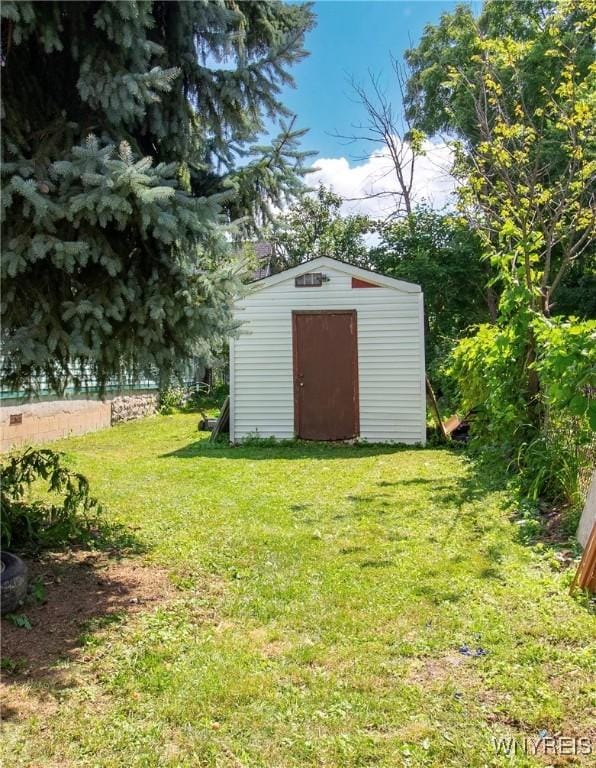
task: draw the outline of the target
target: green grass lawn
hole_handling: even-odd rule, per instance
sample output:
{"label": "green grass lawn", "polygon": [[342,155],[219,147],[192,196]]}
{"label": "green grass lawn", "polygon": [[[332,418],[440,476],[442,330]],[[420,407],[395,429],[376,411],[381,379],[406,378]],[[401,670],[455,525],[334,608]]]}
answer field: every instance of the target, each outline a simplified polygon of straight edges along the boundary
{"label": "green grass lawn", "polygon": [[[593,682],[595,621],[583,598],[567,595],[572,570],[561,568],[551,549],[521,544],[511,496],[496,480],[476,471],[460,451],[367,446],[282,445],[231,448],[209,444],[196,430],[196,415],[177,415],[144,420],[57,444],[76,468],[86,473],[109,518],[131,526],[144,562],[167,567],[177,589],[173,601],[87,632],[83,658],[61,665],[62,677],[31,683],[15,678],[25,697],[53,704],[51,717],[34,708],[27,720],[7,720],[4,733],[4,755],[11,765],[50,766],[334,766],[523,766],[557,764],[556,758],[495,755],[492,738],[509,735],[536,739],[541,730],[573,737],[591,735],[596,750]],[[463,645],[488,651],[476,659],[459,653]],[[570,764],[588,763],[592,758],[578,756]]]}

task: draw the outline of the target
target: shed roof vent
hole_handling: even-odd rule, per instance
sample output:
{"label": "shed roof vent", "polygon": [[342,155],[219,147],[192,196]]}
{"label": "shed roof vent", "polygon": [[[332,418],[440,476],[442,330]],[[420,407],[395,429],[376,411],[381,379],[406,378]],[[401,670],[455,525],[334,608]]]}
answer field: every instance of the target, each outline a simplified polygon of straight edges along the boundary
{"label": "shed roof vent", "polygon": [[323,283],[328,281],[329,279],[327,275],[319,272],[320,273],[308,273],[295,277],[295,287],[321,287]]}

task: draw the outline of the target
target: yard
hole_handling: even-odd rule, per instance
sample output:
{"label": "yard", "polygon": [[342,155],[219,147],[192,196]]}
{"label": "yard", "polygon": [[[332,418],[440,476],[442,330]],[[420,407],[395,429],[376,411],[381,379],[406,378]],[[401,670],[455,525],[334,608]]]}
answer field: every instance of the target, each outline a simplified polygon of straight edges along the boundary
{"label": "yard", "polygon": [[[132,423],[57,444],[77,468],[86,473],[110,520],[130,526],[130,537],[86,562],[84,590],[103,583],[102,599],[90,594],[84,612],[66,616],[58,629],[46,623],[69,571],[47,584],[47,604],[30,608],[31,631],[1,623],[12,653],[6,658],[3,755],[6,766],[174,766],[467,766],[587,764],[592,757],[496,756],[493,737],[539,738],[540,733],[596,738],[594,723],[594,619],[584,599],[567,595],[571,575],[548,546],[522,543],[511,496],[499,479],[477,471],[460,451],[369,446],[264,445],[233,448],[208,444],[193,415],[173,415]],[[114,575],[133,568],[141,595],[123,599]],[[17,648],[45,635],[52,651],[21,662]],[[66,656],[47,632],[67,628],[70,639]]]}

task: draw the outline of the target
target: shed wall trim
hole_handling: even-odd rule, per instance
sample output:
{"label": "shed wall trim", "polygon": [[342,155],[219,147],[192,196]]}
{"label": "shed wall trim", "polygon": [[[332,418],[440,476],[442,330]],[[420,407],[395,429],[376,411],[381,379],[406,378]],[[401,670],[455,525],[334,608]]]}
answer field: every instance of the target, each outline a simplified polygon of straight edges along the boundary
{"label": "shed wall trim", "polygon": [[360,268],[329,257],[318,257],[276,274],[256,281],[251,284],[251,290],[255,291],[270,287],[287,280],[292,280],[301,275],[313,271],[318,271],[324,268],[336,270],[368,282],[375,282],[380,286],[393,288],[406,293],[420,293],[421,289],[419,285],[389,277],[373,271]]}
{"label": "shed wall trim", "polygon": [[230,409],[229,432],[231,442],[235,442],[235,422],[236,400],[236,384],[235,351],[235,339],[230,339],[229,345],[230,367]]}

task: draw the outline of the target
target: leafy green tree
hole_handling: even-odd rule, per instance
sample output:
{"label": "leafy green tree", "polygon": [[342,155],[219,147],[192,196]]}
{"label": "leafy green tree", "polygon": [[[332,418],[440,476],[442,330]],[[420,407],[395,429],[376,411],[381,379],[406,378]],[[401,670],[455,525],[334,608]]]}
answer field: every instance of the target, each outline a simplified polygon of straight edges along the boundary
{"label": "leafy green tree", "polygon": [[[291,200],[301,187],[304,154],[296,148],[299,135],[280,99],[281,87],[292,82],[289,69],[304,56],[303,39],[314,19],[307,5],[272,2],[127,2],[3,2],[2,7],[3,119],[2,127],[3,291],[2,315],[5,379],[18,386],[43,373],[58,390],[83,366],[102,383],[112,376],[157,368],[165,375],[192,355],[203,354],[226,333],[238,274],[226,264],[230,224],[246,228],[269,217],[273,208]],[[267,118],[279,121],[281,133],[271,146],[254,146]]]}
{"label": "leafy green tree", "polygon": [[[559,9],[548,16],[544,23],[549,45],[545,47],[543,39],[521,43],[510,38],[482,39],[478,29],[480,52],[475,58],[476,70],[474,76],[454,66],[446,75],[455,88],[467,88],[475,106],[480,141],[473,147],[460,143],[457,147],[456,170],[462,181],[459,191],[460,207],[476,225],[493,262],[506,286],[500,306],[504,314],[525,310],[549,315],[561,280],[581,255],[590,251],[596,223],[594,208],[594,182],[596,178],[596,155],[593,151],[593,130],[596,103],[594,86],[595,62],[585,71],[580,53],[584,48],[583,38],[592,38],[596,17],[593,5],[585,0],[576,0],[571,4],[562,2]],[[542,87],[543,105],[533,106],[526,102],[523,71],[529,50],[537,46],[546,59],[560,61]],[[574,25],[574,44],[566,33],[571,20]]]}
{"label": "leafy green tree", "polygon": [[459,218],[420,207],[409,217],[389,222],[380,227],[381,242],[369,252],[370,265],[377,271],[395,278],[418,283],[423,287],[425,306],[427,368],[433,384],[441,386],[440,370],[454,341],[473,325],[495,319],[497,298],[494,287],[487,287],[491,270],[489,263],[482,257],[483,251],[479,237]]}
{"label": "leafy green tree", "polygon": [[[528,108],[542,107],[549,97],[543,90],[562,69],[562,60],[548,57],[549,44],[548,21],[558,8],[564,7],[566,18],[565,28],[560,30],[568,43],[576,47],[576,62],[584,77],[594,56],[589,36],[575,37],[574,22],[582,17],[581,3],[571,0],[485,0],[478,16],[470,5],[459,5],[451,12],[443,13],[438,24],[427,26],[417,46],[407,51],[405,56],[410,74],[406,88],[406,110],[415,126],[429,135],[441,133],[454,134],[471,145],[481,141],[476,104],[480,91],[476,76],[478,69],[478,59],[486,42],[507,39],[519,46],[519,57],[514,90],[509,93],[514,101],[517,90],[521,89]],[[447,76],[453,68],[463,75],[457,83]],[[505,67],[500,74],[506,81],[514,74]],[[473,83],[478,90],[469,87]]]}
{"label": "leafy green tree", "polygon": [[328,256],[363,267],[368,265],[368,247],[364,236],[374,231],[375,225],[369,217],[362,215],[341,216],[342,198],[321,185],[318,189],[316,195],[305,194],[290,209],[278,216],[265,234],[265,238],[272,246],[272,270],[277,271],[297,265],[303,261],[321,256]]}
{"label": "leafy green tree", "polygon": [[[444,14],[437,26],[428,26],[418,46],[405,55],[412,74],[408,83],[406,105],[416,127],[431,135],[443,132],[458,138],[459,175],[467,179],[469,172],[483,188],[485,202],[491,196],[497,204],[504,191],[510,206],[511,222],[526,217],[526,234],[536,230],[543,246],[531,246],[542,252],[540,299],[543,311],[589,316],[594,312],[589,290],[594,284],[594,251],[586,241],[577,245],[561,234],[566,225],[556,217],[567,218],[575,204],[568,194],[571,183],[571,197],[577,198],[575,183],[585,187],[578,205],[585,209],[590,194],[589,165],[596,157],[596,145],[585,124],[593,105],[594,24],[592,3],[583,0],[487,0],[477,18],[470,7],[458,6],[453,13]],[[486,219],[486,206],[479,206],[477,222],[490,241],[492,250],[507,248],[501,228]],[[569,145],[581,140],[581,158],[570,159]],[[563,114],[567,108],[583,110],[583,117]]]}
{"label": "leafy green tree", "polygon": [[[587,42],[592,43],[596,24],[596,8],[590,0],[560,0],[544,17],[540,35],[521,41],[508,36],[485,37],[477,27],[473,72],[466,62],[445,72],[446,88],[467,95],[475,110],[477,140],[458,142],[455,172],[460,176],[459,207],[475,227],[502,286],[497,324],[491,328],[481,324],[474,335],[456,345],[453,370],[465,400],[483,407],[476,429],[486,439],[507,449],[535,497],[576,499],[570,478],[591,462],[589,445],[596,418],[593,399],[594,369],[594,323],[551,318],[562,285],[584,258],[584,265],[594,269],[596,155],[594,145],[596,63],[584,61]],[[527,98],[525,71],[528,61],[536,58],[538,51],[546,63],[540,77],[540,100]]]}

